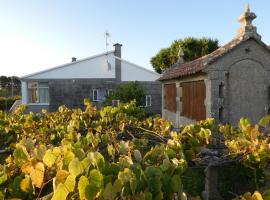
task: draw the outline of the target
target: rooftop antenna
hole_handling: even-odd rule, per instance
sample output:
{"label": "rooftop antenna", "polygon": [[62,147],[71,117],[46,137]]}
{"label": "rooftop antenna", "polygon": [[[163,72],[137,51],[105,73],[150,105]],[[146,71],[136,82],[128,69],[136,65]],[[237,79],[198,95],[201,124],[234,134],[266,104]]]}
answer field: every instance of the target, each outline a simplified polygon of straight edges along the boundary
{"label": "rooftop antenna", "polygon": [[107,30],[105,33],[106,48],[106,61],[108,69],[109,72],[111,69],[111,65],[108,58],[108,51],[109,41],[108,41],[111,35]]}

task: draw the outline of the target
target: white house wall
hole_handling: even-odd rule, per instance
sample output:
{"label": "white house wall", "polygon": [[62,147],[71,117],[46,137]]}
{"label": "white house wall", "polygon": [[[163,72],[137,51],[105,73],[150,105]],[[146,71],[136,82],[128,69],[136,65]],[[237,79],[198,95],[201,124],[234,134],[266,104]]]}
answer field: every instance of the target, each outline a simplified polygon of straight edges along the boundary
{"label": "white house wall", "polygon": [[22,100],[22,104],[27,104],[27,83],[24,81],[22,81],[21,84],[21,90]]}
{"label": "white house wall", "polygon": [[[107,55],[109,56],[104,55],[95,57],[95,58],[78,61],[65,65],[58,67],[53,68],[39,73],[28,76],[26,79],[81,79],[88,78],[86,79],[93,78],[115,78],[115,65],[114,56],[111,54]],[[108,71],[107,59],[108,57],[108,60],[111,65],[111,69],[109,70]]]}
{"label": "white house wall", "polygon": [[161,75],[136,65],[132,63],[122,60],[121,73],[122,82],[123,81],[156,81],[160,76]]}

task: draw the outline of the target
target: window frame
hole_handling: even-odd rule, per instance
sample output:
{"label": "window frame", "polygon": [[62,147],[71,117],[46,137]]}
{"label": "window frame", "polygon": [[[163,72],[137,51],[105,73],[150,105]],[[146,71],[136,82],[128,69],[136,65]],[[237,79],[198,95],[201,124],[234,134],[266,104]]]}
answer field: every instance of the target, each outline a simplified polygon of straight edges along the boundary
{"label": "window frame", "polygon": [[108,89],[107,87],[106,92],[106,96],[108,96],[112,94],[113,92],[113,90],[112,89]]}
{"label": "window frame", "polygon": [[[50,98],[49,91],[49,87],[48,82],[31,81],[30,81],[28,82],[27,83],[27,105],[50,105]],[[41,89],[48,89],[48,102],[45,102],[41,103],[40,100],[40,92],[39,90]],[[36,89],[37,91],[37,102],[30,102],[29,99],[29,93],[30,95],[29,90],[32,89]],[[41,86],[39,85],[43,83],[44,85],[44,83],[48,85],[48,86]],[[36,86],[35,87],[31,87],[31,84],[36,84]]]}
{"label": "window frame", "polygon": [[[151,107],[152,105],[152,100],[151,95],[145,95],[145,107]],[[150,99],[149,102],[150,102],[148,105],[148,98]]]}
{"label": "window frame", "polygon": [[[93,89],[92,92],[92,98],[93,102],[98,102],[101,100],[98,100],[98,97],[99,89]],[[95,91],[96,93],[96,100],[95,97]]]}

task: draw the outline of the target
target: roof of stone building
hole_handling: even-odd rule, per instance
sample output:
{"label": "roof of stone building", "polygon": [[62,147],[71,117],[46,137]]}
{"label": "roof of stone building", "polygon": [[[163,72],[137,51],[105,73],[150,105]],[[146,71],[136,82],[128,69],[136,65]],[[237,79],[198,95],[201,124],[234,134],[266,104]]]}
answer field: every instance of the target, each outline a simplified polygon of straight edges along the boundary
{"label": "roof of stone building", "polygon": [[257,17],[254,13],[250,12],[249,6],[248,6],[245,12],[240,16],[239,21],[242,25],[242,27],[238,30],[238,34],[235,39],[232,40],[228,43],[221,47],[217,49],[211,53],[189,62],[185,63],[177,63],[167,70],[164,73],[161,78],[157,79],[160,81],[175,79],[195,74],[201,72],[206,69],[209,65],[210,64],[230,51],[240,44],[249,39],[252,38],[258,42],[261,45],[269,49],[269,48],[266,44],[261,41],[261,37],[257,32],[257,31],[256,27],[252,25],[251,21]]}

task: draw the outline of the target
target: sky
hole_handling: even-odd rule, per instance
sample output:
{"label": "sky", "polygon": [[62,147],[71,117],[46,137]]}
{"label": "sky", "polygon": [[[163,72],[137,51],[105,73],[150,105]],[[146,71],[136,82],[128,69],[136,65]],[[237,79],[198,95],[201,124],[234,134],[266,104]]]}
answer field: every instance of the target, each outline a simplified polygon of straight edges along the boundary
{"label": "sky", "polygon": [[105,34],[106,30],[112,35],[109,39],[109,50],[113,50],[113,43],[122,43],[122,58],[152,70],[150,59],[162,48],[168,47],[174,40],[189,37],[208,37],[219,40],[220,46],[234,38],[240,25],[237,21],[238,17],[244,12],[246,4],[250,4],[251,11],[255,12],[257,16],[253,23],[262,37],[263,42],[270,45],[270,0],[166,0],[72,0],[0,0],[0,75],[14,76],[22,76],[59,65],[70,62],[72,57],[80,59],[106,52]]}

